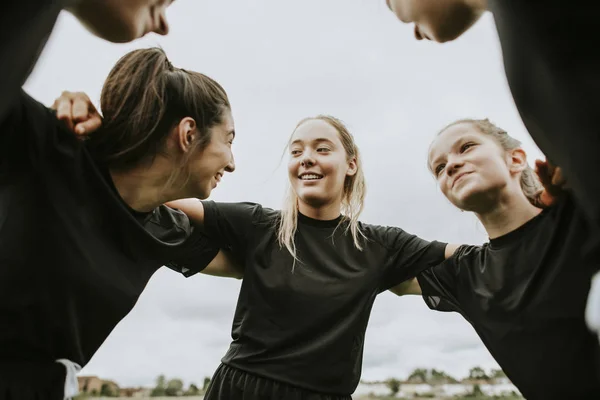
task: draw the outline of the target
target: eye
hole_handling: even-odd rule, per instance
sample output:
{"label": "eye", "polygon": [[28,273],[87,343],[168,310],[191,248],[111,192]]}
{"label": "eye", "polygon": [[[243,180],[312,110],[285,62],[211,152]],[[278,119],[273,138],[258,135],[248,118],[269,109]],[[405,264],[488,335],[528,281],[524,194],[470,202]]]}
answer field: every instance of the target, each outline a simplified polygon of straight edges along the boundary
{"label": "eye", "polygon": [[460,147],[460,152],[462,153],[469,149],[470,148],[476,145],[472,142],[468,142],[464,144]]}
{"label": "eye", "polygon": [[445,164],[438,164],[440,165],[436,166],[435,171],[434,169],[435,175],[436,177],[440,175],[440,174],[443,170],[445,168]]}
{"label": "eye", "polygon": [[317,150],[317,152],[329,152],[330,150],[329,148],[325,147],[319,147]]}
{"label": "eye", "polygon": [[302,150],[295,149],[291,150],[291,155],[294,156],[298,155],[302,152],[300,151]]}

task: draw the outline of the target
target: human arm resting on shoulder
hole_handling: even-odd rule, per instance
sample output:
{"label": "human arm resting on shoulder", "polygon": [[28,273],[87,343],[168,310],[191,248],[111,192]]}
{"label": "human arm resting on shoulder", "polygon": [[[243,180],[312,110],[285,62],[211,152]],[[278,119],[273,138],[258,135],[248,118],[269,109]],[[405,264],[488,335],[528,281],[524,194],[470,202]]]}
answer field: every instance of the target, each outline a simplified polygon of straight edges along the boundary
{"label": "human arm resting on shoulder", "polygon": [[260,205],[252,203],[224,203],[209,201],[200,201],[196,199],[186,199],[169,202],[167,206],[178,209],[186,214],[192,223],[206,235],[220,245],[222,249],[230,250],[236,260],[243,260],[247,252],[249,243],[254,237],[256,226],[255,222],[259,219],[263,209]]}
{"label": "human arm resting on shoulder", "polygon": [[[227,277],[239,279],[243,279],[243,269],[240,265],[234,258],[230,252],[223,249],[221,249],[215,257],[200,273],[208,275],[220,277]],[[190,198],[173,201],[165,204],[169,207],[180,210],[187,215],[190,220],[197,228],[202,230],[204,223],[204,208],[202,202],[197,199]]]}
{"label": "human arm resting on shoulder", "polygon": [[238,279],[242,279],[244,274],[243,267],[235,261],[230,252],[221,249],[216,256],[202,272],[204,274],[219,277],[225,277]]}
{"label": "human arm resting on shoulder", "polygon": [[181,211],[187,215],[190,220],[193,224],[203,230],[204,224],[204,208],[202,203],[200,200],[193,198],[189,198],[187,199],[182,199],[169,202],[164,204],[167,206]]}
{"label": "human arm resting on shoulder", "polygon": [[388,290],[393,287],[413,278],[423,271],[432,267],[442,262],[445,258],[446,243],[434,241],[428,241],[406,232],[400,228],[396,227],[374,226],[372,230],[373,239],[384,246],[386,254],[379,286],[380,291]]}
{"label": "human arm resting on shoulder", "polygon": [[[408,295],[422,295],[422,291],[419,283],[417,278],[412,278],[393,287],[389,290],[393,293],[399,296]],[[456,250],[460,245],[452,244],[447,244],[445,250],[445,258],[447,259],[453,255]]]}

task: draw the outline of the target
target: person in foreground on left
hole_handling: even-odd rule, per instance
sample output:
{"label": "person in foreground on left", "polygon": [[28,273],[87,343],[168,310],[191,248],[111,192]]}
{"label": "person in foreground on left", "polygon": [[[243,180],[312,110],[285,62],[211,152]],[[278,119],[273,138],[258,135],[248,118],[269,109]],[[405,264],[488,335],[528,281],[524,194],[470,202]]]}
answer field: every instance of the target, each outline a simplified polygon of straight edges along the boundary
{"label": "person in foreground on left", "polygon": [[0,400],[59,400],[77,394],[76,371],[87,363],[121,319],[129,313],[154,272],[164,264],[188,277],[208,267],[215,275],[223,275],[219,268],[231,264],[222,252],[192,225],[185,214],[162,205],[167,201],[185,197],[207,198],[225,173],[235,169],[231,146],[235,133],[229,100],[223,88],[208,76],[173,67],[162,50],[151,48],[128,53],[112,69],[103,87],[101,100],[104,117],[102,128],[88,141],[79,141],[55,114],[22,91],[12,102],[13,106],[0,122],[0,315],[3,322],[0,332]]}

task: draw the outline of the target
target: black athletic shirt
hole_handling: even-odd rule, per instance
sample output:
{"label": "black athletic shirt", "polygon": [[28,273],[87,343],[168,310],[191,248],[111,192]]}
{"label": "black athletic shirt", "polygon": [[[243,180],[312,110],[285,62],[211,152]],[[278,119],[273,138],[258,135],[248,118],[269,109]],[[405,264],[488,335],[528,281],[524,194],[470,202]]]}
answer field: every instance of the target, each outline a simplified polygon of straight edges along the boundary
{"label": "black athletic shirt", "polygon": [[598,362],[598,340],[585,326],[584,310],[590,283],[591,270],[582,266],[581,245],[589,231],[583,215],[569,194],[563,199],[517,229],[482,246],[461,246],[453,256],[440,265],[422,273],[418,278],[426,303],[431,309],[459,312],[471,323],[494,358],[526,398],[535,400],[600,399],[600,366]]}
{"label": "black athletic shirt", "polygon": [[600,226],[600,180],[597,176],[600,166],[600,127],[597,116],[600,105],[600,53],[598,23],[600,12],[600,2],[576,0],[567,2],[560,0],[488,0],[488,7],[493,13],[502,48],[505,70],[512,94],[521,116],[529,132],[544,154],[563,169],[575,194],[584,207],[583,211]]}
{"label": "black athletic shirt", "polygon": [[21,92],[0,128],[0,362],[50,362],[63,357],[84,366],[120,320],[131,310],[153,273],[165,264],[188,276],[203,269],[215,256],[218,249],[191,227],[188,219],[183,213],[162,206],[149,213],[136,213],[123,202],[110,182],[105,171],[95,165],[84,145],[60,124],[50,110]]}
{"label": "black athletic shirt", "polygon": [[425,241],[398,228],[359,224],[367,239],[361,252],[355,247],[351,234],[345,230],[346,222],[337,227],[341,219],[322,221],[299,215],[295,240],[299,261],[295,262],[287,249],[279,246],[276,235],[280,213],[251,203],[224,203],[204,202],[206,233],[212,238],[222,241],[243,263],[245,271],[234,319],[232,333],[233,342],[222,361],[226,364],[250,373],[305,389],[329,394],[346,395],[353,393],[359,381],[361,371],[364,337],[373,302],[378,294],[441,262],[444,258],[445,244]]}
{"label": "black athletic shirt", "polygon": [[18,92],[27,79],[51,33],[60,12],[63,7],[78,0],[3,0],[0,16],[0,121],[4,119],[5,113],[9,111],[10,104],[18,97]]}

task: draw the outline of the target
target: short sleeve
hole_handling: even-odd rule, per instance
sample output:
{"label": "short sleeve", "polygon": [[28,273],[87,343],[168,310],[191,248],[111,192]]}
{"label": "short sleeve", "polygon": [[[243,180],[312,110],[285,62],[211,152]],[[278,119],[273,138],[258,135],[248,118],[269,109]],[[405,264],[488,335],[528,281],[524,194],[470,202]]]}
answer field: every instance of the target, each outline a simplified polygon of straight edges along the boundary
{"label": "short sleeve", "polygon": [[424,271],[416,277],[421,288],[423,298],[428,307],[434,310],[447,312],[454,311],[461,312],[460,291],[459,285],[461,281],[460,276],[461,271],[460,266],[461,255],[474,246],[460,246],[451,257],[432,268]]}
{"label": "short sleeve", "polygon": [[383,275],[380,287],[381,291],[386,290],[416,276],[423,271],[440,263],[444,260],[446,243],[434,241],[430,242],[408,233],[399,228],[381,228],[386,230],[384,239],[388,250],[388,256]]}
{"label": "short sleeve", "polygon": [[60,123],[53,112],[21,90],[17,101],[12,105],[7,114],[0,124],[0,171],[5,172],[16,172],[33,168],[39,167],[51,145],[59,146],[56,139]]}
{"label": "short sleeve", "polygon": [[199,230],[192,228],[193,230],[191,235],[181,247],[181,249],[176,257],[164,265],[169,268],[184,275],[185,277],[189,277],[203,271],[212,261],[216,256],[220,250],[220,246],[213,240],[208,237]]}
{"label": "short sleeve", "polygon": [[219,243],[222,247],[228,249],[237,257],[243,257],[247,252],[248,245],[252,238],[254,233],[256,224],[262,214],[262,206],[254,203],[219,203],[211,201],[203,201],[204,211],[204,230],[207,236]]}

